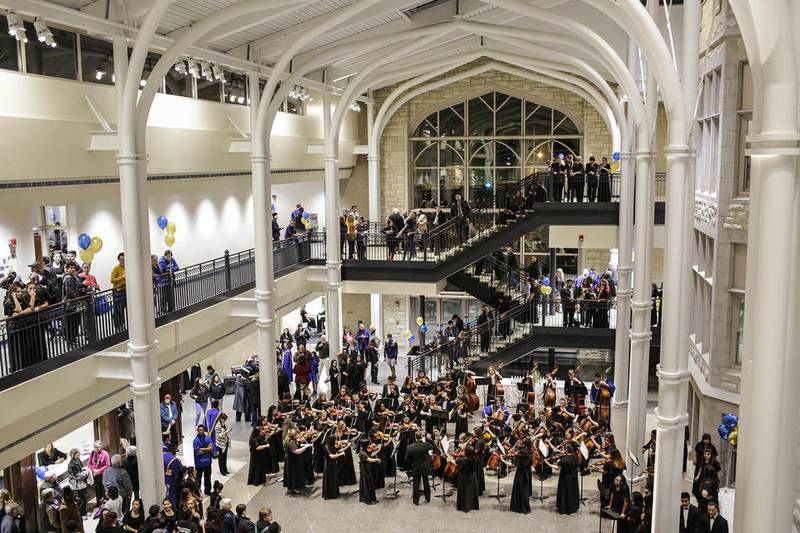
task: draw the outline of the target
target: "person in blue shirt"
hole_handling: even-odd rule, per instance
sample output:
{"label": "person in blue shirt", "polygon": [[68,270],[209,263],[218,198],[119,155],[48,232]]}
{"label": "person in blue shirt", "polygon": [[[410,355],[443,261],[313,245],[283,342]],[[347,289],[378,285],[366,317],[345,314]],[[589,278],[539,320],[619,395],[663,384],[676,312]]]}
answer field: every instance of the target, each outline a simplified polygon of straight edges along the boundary
{"label": "person in blue shirt", "polygon": [[160,294],[161,312],[165,313],[174,311],[174,275],[179,269],[178,265],[172,254],[171,250],[167,249],[164,253],[158,260],[158,267],[162,274],[158,277],[157,284],[157,290]]}
{"label": "person in blue shirt", "polygon": [[210,436],[206,434],[206,427],[202,424],[197,425],[197,435],[193,442],[195,468],[198,472],[198,477],[202,476],[202,482],[204,486],[204,493],[209,496],[212,492],[211,479],[211,468],[213,457],[213,451],[214,445]]}
{"label": "person in blue shirt", "polygon": [[208,434],[216,448],[216,431],[218,427],[219,419],[220,415],[222,414],[219,408],[219,400],[212,400],[211,407],[206,411],[205,420],[205,425],[208,429]]}
{"label": "person in blue shirt", "polygon": [[163,460],[165,472],[165,480],[167,488],[167,497],[176,509],[178,506],[178,497],[177,490],[180,480],[179,473],[183,466],[176,455],[176,444],[170,443],[165,445],[163,452]]}
{"label": "person in blue shirt", "polygon": [[311,351],[311,358],[310,362],[311,370],[310,378],[312,383],[313,391],[314,395],[317,393],[317,389],[319,377],[319,367],[320,359],[316,351]]}
{"label": "person in blue shirt", "polygon": [[293,219],[285,228],[285,232],[284,239],[295,239],[298,232],[295,223]]}
{"label": "person in blue shirt", "polygon": [[168,434],[170,437],[170,442],[177,444],[177,430],[178,410],[176,404],[172,403],[172,398],[170,394],[166,394],[163,401],[160,405],[160,413],[162,434],[164,435]]}
{"label": "person in blue shirt", "polygon": [[364,355],[370,339],[370,333],[365,327],[363,323],[359,321],[358,328],[355,334],[355,339],[357,343],[359,354]]}

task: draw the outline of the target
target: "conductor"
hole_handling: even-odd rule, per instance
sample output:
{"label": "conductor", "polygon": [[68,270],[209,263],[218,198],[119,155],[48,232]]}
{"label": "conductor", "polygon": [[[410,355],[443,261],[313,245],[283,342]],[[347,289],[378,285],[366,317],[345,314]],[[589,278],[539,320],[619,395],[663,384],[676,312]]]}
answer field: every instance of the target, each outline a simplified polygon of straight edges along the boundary
{"label": "conductor", "polygon": [[426,502],[430,502],[431,497],[430,486],[428,477],[432,466],[432,460],[431,455],[433,448],[430,444],[424,441],[424,432],[418,431],[414,436],[414,442],[409,445],[406,451],[406,464],[410,470],[413,476],[413,501],[414,505],[418,505],[420,496],[420,481],[423,484],[424,494]]}

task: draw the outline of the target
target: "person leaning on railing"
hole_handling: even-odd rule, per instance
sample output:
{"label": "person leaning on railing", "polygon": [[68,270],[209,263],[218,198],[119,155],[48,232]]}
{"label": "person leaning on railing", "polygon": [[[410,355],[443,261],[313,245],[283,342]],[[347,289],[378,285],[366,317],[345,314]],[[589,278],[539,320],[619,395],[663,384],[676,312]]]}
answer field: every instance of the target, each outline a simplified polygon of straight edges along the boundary
{"label": "person leaning on railing", "polygon": [[47,359],[47,345],[43,328],[36,317],[27,317],[47,308],[49,304],[43,294],[38,291],[36,283],[30,281],[25,287],[24,292],[21,283],[14,283],[9,286],[4,303],[4,314],[8,318],[5,322],[9,359],[8,363],[10,372],[14,372],[41,361]]}

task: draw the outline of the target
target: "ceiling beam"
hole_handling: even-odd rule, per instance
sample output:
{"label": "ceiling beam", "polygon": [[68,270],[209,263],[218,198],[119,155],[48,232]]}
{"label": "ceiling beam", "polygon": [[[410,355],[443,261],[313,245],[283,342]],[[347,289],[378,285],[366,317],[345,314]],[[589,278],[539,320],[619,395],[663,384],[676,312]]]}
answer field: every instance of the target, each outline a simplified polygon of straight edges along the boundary
{"label": "ceiling beam", "polygon": [[[311,28],[318,26],[321,22],[347,8],[342,9],[313,18],[279,32],[260,38],[250,43],[251,47],[258,55],[261,60],[268,62],[270,58],[280,55],[293,42]],[[427,0],[386,0],[380,3],[368,8],[349,20],[340,29],[355,25],[383,15],[391,14],[397,11],[414,7],[424,4]]]}

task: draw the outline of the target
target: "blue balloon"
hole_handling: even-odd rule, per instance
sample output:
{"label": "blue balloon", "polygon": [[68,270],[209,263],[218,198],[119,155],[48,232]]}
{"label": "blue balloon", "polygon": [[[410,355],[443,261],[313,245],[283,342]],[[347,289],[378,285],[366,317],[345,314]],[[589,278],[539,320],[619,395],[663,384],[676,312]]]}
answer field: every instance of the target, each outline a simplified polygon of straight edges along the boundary
{"label": "blue balloon", "polygon": [[731,430],[738,426],[738,418],[735,414],[731,413],[725,413],[722,418],[722,423]]}
{"label": "blue balloon", "polygon": [[304,220],[308,220],[310,217],[309,213],[308,212],[304,212],[302,216],[303,221]]}
{"label": "blue balloon", "polygon": [[420,328],[421,333],[425,334],[428,330],[428,328],[426,324],[423,324]]}
{"label": "blue balloon", "polygon": [[89,248],[91,244],[91,237],[87,234],[83,233],[78,236],[78,243],[79,247],[83,250],[85,250]]}
{"label": "blue balloon", "polygon": [[621,154],[618,152],[614,152],[612,155],[612,160],[617,161],[619,161],[621,157]]}
{"label": "blue balloon", "polygon": [[36,477],[43,481],[45,478],[46,473],[48,468],[44,467],[37,467],[35,471],[36,475]]}
{"label": "blue balloon", "polygon": [[160,229],[164,230],[166,227],[168,223],[168,221],[167,217],[162,215],[157,218],[157,223]]}
{"label": "blue balloon", "polygon": [[720,424],[718,430],[718,432],[720,436],[723,440],[727,440],[730,432],[729,428],[724,424]]}
{"label": "blue balloon", "polygon": [[413,335],[411,335],[408,339],[409,344],[413,344],[414,340],[415,340],[415,336]]}

